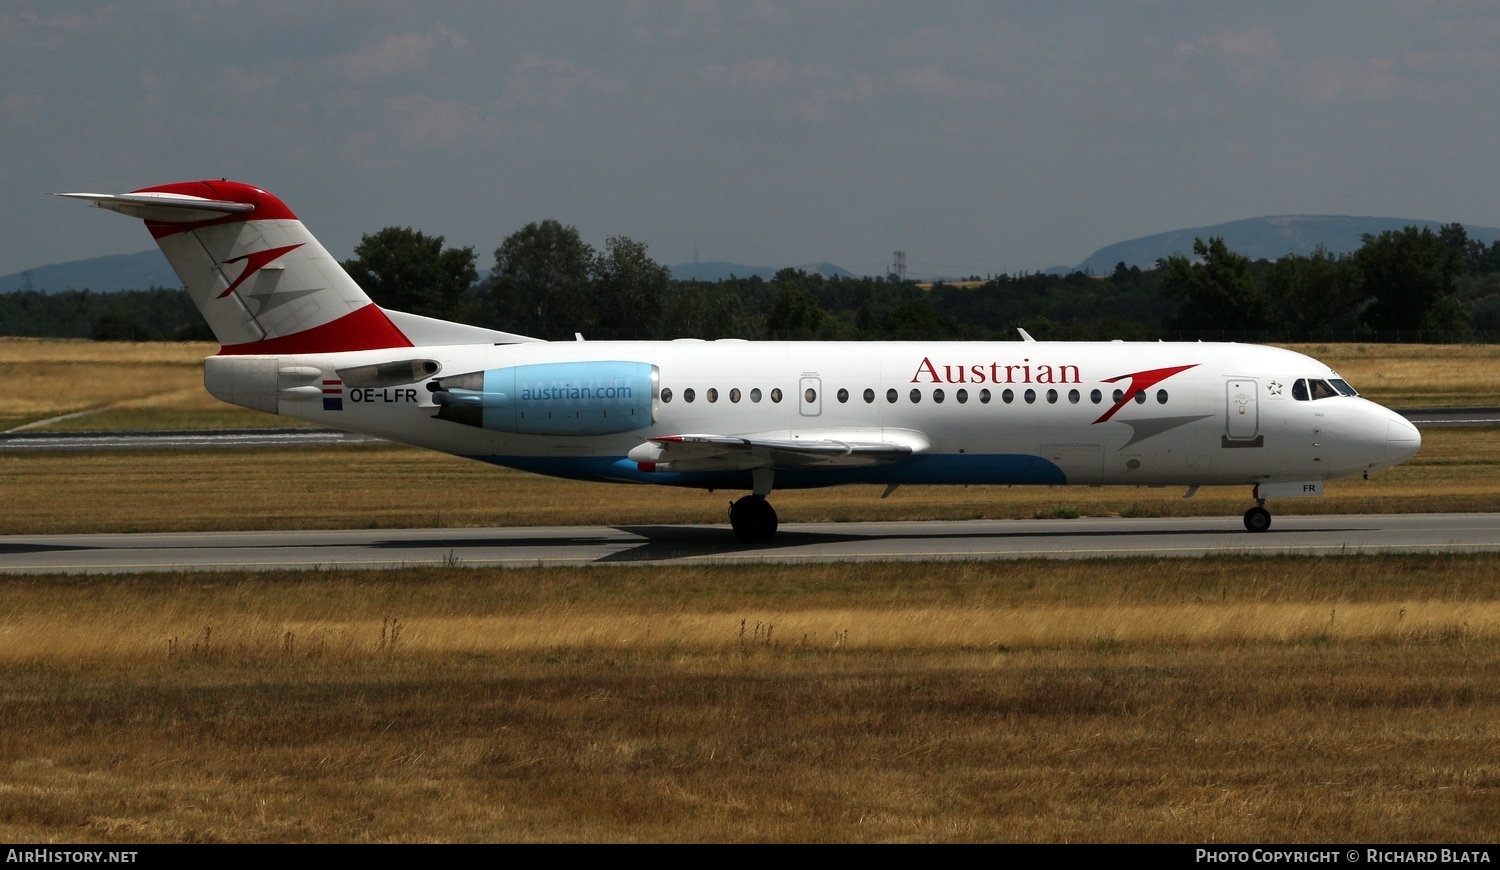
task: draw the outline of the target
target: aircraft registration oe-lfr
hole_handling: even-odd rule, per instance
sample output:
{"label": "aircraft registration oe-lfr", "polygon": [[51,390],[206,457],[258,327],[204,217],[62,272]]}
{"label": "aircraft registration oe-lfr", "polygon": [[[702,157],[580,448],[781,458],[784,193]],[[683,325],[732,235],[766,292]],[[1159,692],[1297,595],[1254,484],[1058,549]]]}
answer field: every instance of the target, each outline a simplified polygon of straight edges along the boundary
{"label": "aircraft registration oe-lfr", "polygon": [[223,347],[205,361],[205,388],[224,402],[532,472],[574,479],[749,491],[729,506],[730,524],[745,543],[766,542],[777,530],[777,516],[767,498],[774,488],[806,488],[848,484],[934,484],[1186,486],[1253,486],[1244,525],[1253,532],[1269,528],[1268,498],[1322,495],[1325,482],[1389,468],[1416,454],[1422,438],[1407,419],[1360,396],[1327,365],[1287,349],[1228,343],[1066,342],[945,342],[547,341],[390,310],[376,306],[277,196],[240,182],[207,180],[150,187],[126,194],[61,193],[144,221]]}

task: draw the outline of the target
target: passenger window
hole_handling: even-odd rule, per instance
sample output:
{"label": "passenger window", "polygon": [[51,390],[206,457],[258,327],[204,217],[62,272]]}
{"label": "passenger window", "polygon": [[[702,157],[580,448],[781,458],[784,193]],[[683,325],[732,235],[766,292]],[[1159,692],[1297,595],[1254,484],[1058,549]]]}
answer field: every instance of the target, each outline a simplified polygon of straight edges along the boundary
{"label": "passenger window", "polygon": [[837,398],[840,403],[847,403],[849,396],[848,389],[840,388],[837,393]]}
{"label": "passenger window", "polygon": [[940,388],[933,391],[933,401],[940,404],[944,401],[945,395],[944,391]]}
{"label": "passenger window", "polygon": [[695,398],[695,391],[691,388],[685,388],[683,396],[685,402],[692,403]]}
{"label": "passenger window", "polygon": [[1093,404],[1099,404],[1102,400],[1101,390],[1095,389],[1091,391],[1090,397]]}
{"label": "passenger window", "polygon": [[738,403],[741,399],[741,391],[737,388],[732,388],[729,395],[730,401],[733,403]]}
{"label": "passenger window", "polygon": [[778,388],[773,388],[770,394],[771,401],[774,403],[779,403],[783,397],[782,391]]}
{"label": "passenger window", "polygon": [[816,390],[812,388],[806,388],[804,395],[804,401],[808,404],[812,404],[816,402],[817,398]]}
{"label": "passenger window", "polygon": [[921,393],[919,389],[913,388],[910,392],[909,396],[912,403],[915,404],[920,403],[921,399]]}
{"label": "passenger window", "polygon": [[1056,389],[1049,389],[1046,394],[1047,400],[1049,404],[1056,404],[1059,395]]}
{"label": "passenger window", "polygon": [[1001,398],[1004,403],[1009,404],[1013,402],[1014,398],[1014,392],[1008,388],[1001,392]]}
{"label": "passenger window", "polygon": [[1146,394],[1144,390],[1138,390],[1133,394],[1134,401],[1138,404],[1144,404],[1146,400]]}
{"label": "passenger window", "polygon": [[990,390],[986,388],[987,389],[981,389],[980,394],[980,400],[982,404],[988,404],[991,399],[991,395]]}
{"label": "passenger window", "polygon": [[896,389],[892,388],[887,391],[886,396],[888,403],[896,403],[898,399],[898,393]]}
{"label": "passenger window", "polygon": [[709,388],[706,393],[707,402],[713,403],[717,402],[718,396],[718,392],[716,388]]}
{"label": "passenger window", "polygon": [[1027,404],[1033,404],[1036,399],[1036,393],[1034,389],[1028,388],[1024,394],[1024,398]]}
{"label": "passenger window", "polygon": [[1077,404],[1080,400],[1080,392],[1076,389],[1071,389],[1068,396],[1070,404]]}
{"label": "passenger window", "polygon": [[662,403],[668,403],[672,402],[673,392],[670,388],[665,388],[661,390],[660,396]]}
{"label": "passenger window", "polygon": [[866,403],[873,403],[875,396],[873,389],[867,388],[863,392],[863,398]]}
{"label": "passenger window", "polygon": [[1124,401],[1125,395],[1123,391],[1117,388],[1113,392],[1112,399],[1115,404],[1120,404]]}
{"label": "passenger window", "polygon": [[1159,404],[1166,404],[1168,399],[1168,392],[1164,389],[1159,389],[1157,392],[1156,397]]}
{"label": "passenger window", "polygon": [[956,391],[955,397],[957,402],[961,404],[966,403],[968,396],[966,389],[961,388]]}
{"label": "passenger window", "polygon": [[750,398],[753,403],[759,403],[762,398],[762,394],[760,388],[752,388],[750,394]]}

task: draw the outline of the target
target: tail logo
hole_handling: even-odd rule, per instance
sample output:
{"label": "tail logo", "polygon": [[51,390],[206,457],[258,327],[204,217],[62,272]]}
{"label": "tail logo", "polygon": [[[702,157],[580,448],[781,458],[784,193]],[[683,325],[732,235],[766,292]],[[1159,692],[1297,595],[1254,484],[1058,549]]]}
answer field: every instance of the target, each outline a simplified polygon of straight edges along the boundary
{"label": "tail logo", "polygon": [[299,243],[255,252],[224,261],[222,265],[229,265],[244,261],[245,267],[241,273],[217,298],[221,299],[233,292],[244,282],[253,275],[282,256],[300,247],[306,243]]}

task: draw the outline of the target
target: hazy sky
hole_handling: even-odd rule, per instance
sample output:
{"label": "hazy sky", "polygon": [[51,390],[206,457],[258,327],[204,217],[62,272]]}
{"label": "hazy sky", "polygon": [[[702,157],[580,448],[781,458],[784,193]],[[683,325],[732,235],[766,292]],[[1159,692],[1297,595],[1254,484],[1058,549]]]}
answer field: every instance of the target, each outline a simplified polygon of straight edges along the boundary
{"label": "hazy sky", "polygon": [[1168,230],[1273,213],[1352,214],[1500,225],[1500,4],[1471,2],[826,2],[682,0],[447,3],[144,0],[118,4],[6,1],[0,4],[0,194],[5,198],[0,275],[48,263],[151,247],[139,223],[43,194],[60,191],[120,192],[171,181],[224,176],[264,187],[284,199],[337,257],[349,257],[361,234],[400,224],[477,248],[485,272],[500,241],[527,223],[551,217],[577,226],[588,243],[626,234],[667,265],[699,258],[775,266],[830,260],[859,273],[882,274],[899,248],[915,275],[1021,272],[1078,262],[1101,245]]}

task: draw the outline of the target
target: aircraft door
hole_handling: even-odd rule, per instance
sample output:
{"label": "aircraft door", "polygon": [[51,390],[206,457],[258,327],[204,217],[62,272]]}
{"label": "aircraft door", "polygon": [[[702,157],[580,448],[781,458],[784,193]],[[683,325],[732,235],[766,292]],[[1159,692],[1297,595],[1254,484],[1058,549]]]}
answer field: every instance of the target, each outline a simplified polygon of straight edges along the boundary
{"label": "aircraft door", "polygon": [[1225,438],[1226,447],[1233,443],[1252,443],[1258,441],[1258,386],[1254,380],[1242,379],[1232,379],[1227,382],[1226,400],[1227,408],[1227,420]]}
{"label": "aircraft door", "polygon": [[799,391],[799,400],[800,412],[802,416],[819,416],[821,412],[821,379],[816,375],[805,375],[800,378]]}

